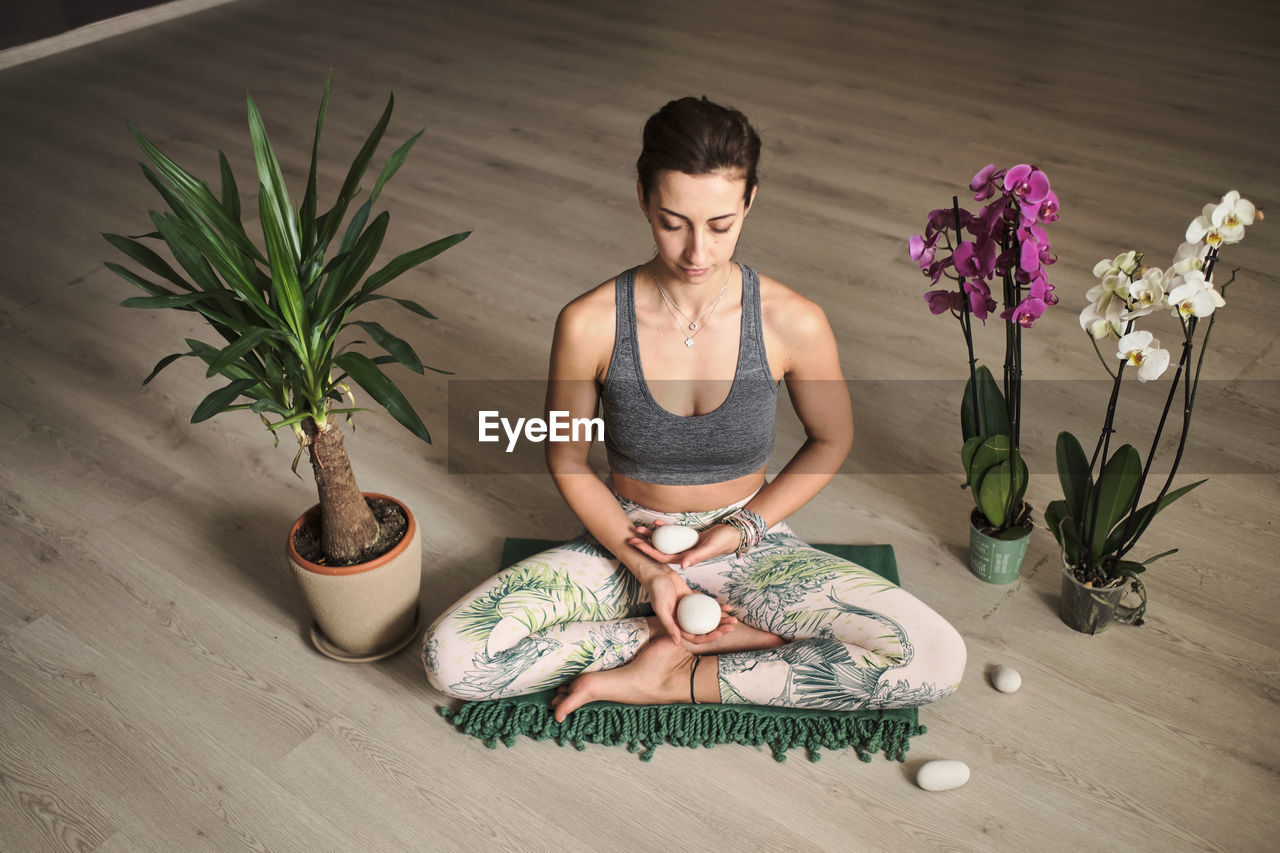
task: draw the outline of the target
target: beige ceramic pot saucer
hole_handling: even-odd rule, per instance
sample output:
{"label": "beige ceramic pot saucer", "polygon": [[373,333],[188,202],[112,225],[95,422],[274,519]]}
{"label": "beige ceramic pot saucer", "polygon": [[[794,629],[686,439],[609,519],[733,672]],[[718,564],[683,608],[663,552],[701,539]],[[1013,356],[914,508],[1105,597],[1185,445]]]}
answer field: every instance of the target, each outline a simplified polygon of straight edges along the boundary
{"label": "beige ceramic pot saucer", "polygon": [[361,663],[378,661],[394,655],[406,647],[422,630],[422,613],[420,605],[415,612],[415,618],[412,627],[402,636],[385,649],[365,655],[353,655],[333,644],[325,635],[314,621],[311,628],[311,640],[315,648],[324,655],[338,661],[352,663]]}

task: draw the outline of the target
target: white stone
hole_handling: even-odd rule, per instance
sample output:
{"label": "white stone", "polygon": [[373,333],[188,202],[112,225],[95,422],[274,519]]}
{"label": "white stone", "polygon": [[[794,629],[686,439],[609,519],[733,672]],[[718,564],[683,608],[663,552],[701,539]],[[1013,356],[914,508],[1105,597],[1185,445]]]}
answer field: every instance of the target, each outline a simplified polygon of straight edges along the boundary
{"label": "white stone", "polygon": [[652,533],[651,542],[656,549],[666,554],[677,554],[691,548],[698,540],[698,532],[692,528],[679,525],[668,524],[657,527]]}
{"label": "white stone", "polygon": [[991,679],[993,685],[999,692],[1010,693],[1017,691],[1022,683],[1022,679],[1017,670],[1005,665],[998,665],[992,672]]}
{"label": "white stone", "polygon": [[916,778],[917,785],[922,789],[928,791],[942,791],[957,788],[965,784],[970,779],[970,769],[963,761],[955,760],[933,760],[926,763],[919,768]]}
{"label": "white stone", "polygon": [[690,634],[705,634],[715,629],[720,623],[722,616],[720,604],[712,597],[699,593],[694,593],[681,598],[677,605],[676,617],[681,629]]}

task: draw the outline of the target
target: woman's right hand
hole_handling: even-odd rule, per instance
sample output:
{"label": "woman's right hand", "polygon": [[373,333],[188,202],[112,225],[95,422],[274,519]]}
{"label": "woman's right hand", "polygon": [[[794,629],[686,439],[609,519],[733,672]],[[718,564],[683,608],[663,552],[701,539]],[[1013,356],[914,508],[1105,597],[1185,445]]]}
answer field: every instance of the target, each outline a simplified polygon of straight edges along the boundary
{"label": "woman's right hand", "polygon": [[675,644],[680,645],[682,634],[675,617],[676,605],[680,598],[692,593],[681,575],[668,566],[654,562],[647,565],[638,573],[654,611],[654,615]]}
{"label": "woman's right hand", "polygon": [[680,599],[693,593],[681,575],[666,565],[656,563],[645,566],[642,583],[647,592],[656,617],[677,646],[684,640],[696,646],[713,640],[730,632],[738,621],[728,613],[728,605],[722,604],[723,615],[720,624],[710,632],[700,635],[689,634],[680,628],[676,619],[676,609]]}

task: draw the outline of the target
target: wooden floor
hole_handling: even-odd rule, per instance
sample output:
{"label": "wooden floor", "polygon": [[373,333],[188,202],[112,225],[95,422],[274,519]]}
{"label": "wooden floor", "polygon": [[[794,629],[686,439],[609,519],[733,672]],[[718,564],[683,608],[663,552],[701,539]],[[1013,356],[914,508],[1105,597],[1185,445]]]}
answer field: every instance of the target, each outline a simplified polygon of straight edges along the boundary
{"label": "wooden floor", "polygon": [[[986,4],[747,0],[602,2],[244,0],[0,72],[0,376],[0,849],[134,851],[660,850],[1274,850],[1280,830],[1280,623],[1277,443],[1280,220],[1256,225],[1223,263],[1240,269],[1215,334],[1193,443],[1208,483],[1160,516],[1143,549],[1181,548],[1149,571],[1149,622],[1091,638],[1068,630],[1055,616],[1060,573],[1051,535],[1036,532],[1019,583],[988,587],[966,571],[968,494],[958,489],[956,407],[964,346],[952,320],[929,315],[905,241],[983,165],[1035,161],[1048,171],[1061,198],[1053,278],[1063,302],[1026,335],[1026,374],[1051,392],[1027,415],[1035,507],[1056,497],[1051,438],[1061,428],[1095,436],[1103,413],[1102,369],[1075,322],[1096,259],[1139,247],[1163,265],[1202,205],[1234,187],[1280,216],[1280,15],[1271,1]],[[251,167],[242,96],[251,89],[297,188],[326,72],[335,72],[321,180],[330,196],[390,89],[396,92],[395,143],[426,126],[421,144],[383,197],[393,216],[388,255],[465,228],[475,236],[396,286],[441,317],[384,316],[431,363],[457,372],[401,382],[436,438],[428,448],[383,416],[365,416],[348,442],[362,487],[403,497],[424,522],[424,612],[431,618],[496,567],[503,535],[571,537],[577,526],[543,473],[467,473],[466,435],[450,435],[450,400],[480,400],[501,381],[512,393],[493,407],[536,412],[555,312],[577,293],[650,254],[651,240],[635,208],[632,171],[642,119],[672,96],[704,93],[745,110],[764,135],[763,187],[738,256],[816,299],[829,313],[856,396],[859,439],[850,467],[792,521],[810,541],[892,542],[907,585],[952,620],[968,640],[969,666],[960,692],[920,713],[929,730],[901,764],[834,753],[776,764],[764,749],[660,750],[649,765],[620,749],[532,743],[492,751],[450,729],[413,649],[375,666],[335,665],[308,647],[306,617],[283,558],[284,530],[315,496],[251,415],[187,423],[209,384],[192,364],[175,366],[143,390],[139,383],[157,359],[205,332],[184,316],[119,309],[131,290],[101,265],[114,256],[99,232],[144,233],[155,197],[136,169],[131,122],[177,159],[216,180],[215,149],[226,150],[245,186]],[[973,779],[954,793],[925,794],[910,781],[923,760],[962,758]],[[986,679],[997,662],[1022,670],[1023,690],[999,695]],[[783,416],[775,465],[801,440],[793,420]],[[998,363],[994,328],[986,330],[981,354]]]}

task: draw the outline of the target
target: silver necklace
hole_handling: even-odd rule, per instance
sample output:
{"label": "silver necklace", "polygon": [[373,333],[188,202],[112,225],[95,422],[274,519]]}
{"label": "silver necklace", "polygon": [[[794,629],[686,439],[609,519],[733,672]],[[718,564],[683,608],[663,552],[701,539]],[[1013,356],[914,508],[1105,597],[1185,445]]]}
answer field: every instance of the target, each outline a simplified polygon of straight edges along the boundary
{"label": "silver necklace", "polygon": [[676,305],[666,292],[658,278],[655,267],[651,274],[667,308],[674,318],[685,323],[690,334],[680,333],[686,347],[692,347],[696,336],[706,324],[698,325],[705,314],[708,320],[722,297],[732,276],[731,268],[727,272],[726,279],[716,297],[695,318],[691,319]]}

